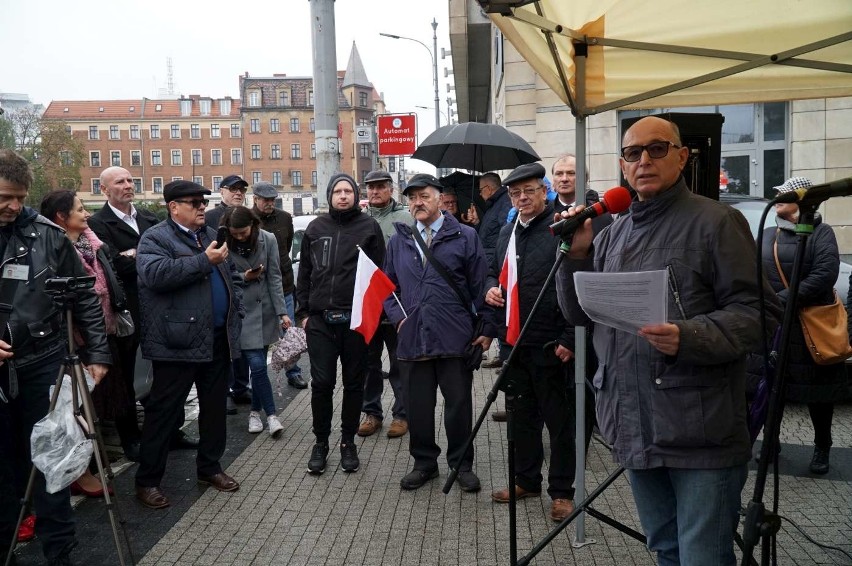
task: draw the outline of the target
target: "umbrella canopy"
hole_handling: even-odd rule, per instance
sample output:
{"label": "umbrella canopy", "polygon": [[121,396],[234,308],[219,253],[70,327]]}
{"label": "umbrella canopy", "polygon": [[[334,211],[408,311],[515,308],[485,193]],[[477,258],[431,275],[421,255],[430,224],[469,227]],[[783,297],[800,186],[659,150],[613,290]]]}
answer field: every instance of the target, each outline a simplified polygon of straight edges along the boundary
{"label": "umbrella canopy", "polygon": [[460,171],[456,171],[444,177],[440,178],[442,185],[455,193],[458,199],[458,208],[461,213],[467,211],[472,204],[476,206],[478,214],[481,216],[485,210],[485,203],[478,193],[478,185],[480,176],[466,173]]}
{"label": "umbrella canopy", "polygon": [[481,172],[486,172],[504,169],[512,169],[520,165],[539,161],[540,158],[532,147],[520,136],[499,125],[469,122],[441,127],[428,136],[413,154],[412,158],[422,160],[440,168],[461,168]]}

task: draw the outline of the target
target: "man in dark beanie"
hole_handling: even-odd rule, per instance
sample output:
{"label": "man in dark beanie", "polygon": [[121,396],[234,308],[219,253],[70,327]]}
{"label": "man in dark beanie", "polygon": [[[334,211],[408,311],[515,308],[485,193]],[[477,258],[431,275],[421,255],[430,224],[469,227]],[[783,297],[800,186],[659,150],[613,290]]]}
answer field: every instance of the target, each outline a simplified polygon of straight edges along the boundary
{"label": "man in dark beanie", "polygon": [[359,424],[368,348],[362,335],[350,329],[350,322],[356,272],[360,247],[372,261],[381,266],[386,248],[380,225],[372,218],[360,212],[357,182],[348,175],[340,173],[332,176],[326,189],[330,212],[320,215],[308,225],[301,244],[300,263],[296,292],[298,307],[296,318],[306,330],[311,373],[313,429],[316,439],[308,465],[309,474],[324,473],[328,456],[333,408],[332,399],[336,378],[338,357],[342,366],[343,398],[341,414],[341,466],[345,472],[356,472],[360,466],[354,439]]}

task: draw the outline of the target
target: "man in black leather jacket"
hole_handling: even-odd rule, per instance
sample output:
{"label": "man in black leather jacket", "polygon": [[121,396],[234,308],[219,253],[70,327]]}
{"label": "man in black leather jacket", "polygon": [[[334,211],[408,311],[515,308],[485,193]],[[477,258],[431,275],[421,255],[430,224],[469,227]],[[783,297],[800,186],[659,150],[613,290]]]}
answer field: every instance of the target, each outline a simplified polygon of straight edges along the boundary
{"label": "man in black leather jacket", "polygon": [[[0,470],[0,519],[0,560],[4,560],[17,520],[20,498],[23,494],[31,463],[29,438],[34,424],[48,413],[49,389],[56,381],[66,348],[62,313],[45,291],[45,280],[55,277],[83,277],[87,275],[71,243],[62,230],[23,203],[32,182],[32,173],[24,159],[10,150],[0,150],[0,256],[2,260],[2,289],[12,288],[11,313],[0,338]],[[36,532],[49,563],[68,564],[68,554],[76,545],[69,488],[53,494],[46,493],[44,476],[37,473],[33,498],[34,512],[38,517]],[[111,359],[107,344],[102,310],[93,290],[82,290],[73,306],[73,321],[87,346],[78,353],[97,383],[105,376]]]}

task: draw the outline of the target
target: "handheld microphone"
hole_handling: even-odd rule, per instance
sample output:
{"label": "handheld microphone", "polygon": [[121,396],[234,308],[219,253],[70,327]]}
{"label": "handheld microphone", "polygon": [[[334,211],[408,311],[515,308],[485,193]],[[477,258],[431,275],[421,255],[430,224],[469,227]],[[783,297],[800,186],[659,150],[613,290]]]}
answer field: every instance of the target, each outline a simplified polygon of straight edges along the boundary
{"label": "handheld microphone", "polygon": [[837,197],[852,196],[852,177],[831,182],[813,186],[809,188],[797,189],[779,195],[771,201],[772,204],[785,203],[800,203],[808,205],[813,205],[818,204],[832,197]]}
{"label": "handheld microphone", "polygon": [[589,206],[575,216],[561,220],[550,225],[549,228],[552,234],[564,237],[576,231],[587,219],[596,217],[607,212],[615,214],[623,212],[629,208],[632,198],[628,189],[619,186],[609,189],[603,194],[602,201]]}

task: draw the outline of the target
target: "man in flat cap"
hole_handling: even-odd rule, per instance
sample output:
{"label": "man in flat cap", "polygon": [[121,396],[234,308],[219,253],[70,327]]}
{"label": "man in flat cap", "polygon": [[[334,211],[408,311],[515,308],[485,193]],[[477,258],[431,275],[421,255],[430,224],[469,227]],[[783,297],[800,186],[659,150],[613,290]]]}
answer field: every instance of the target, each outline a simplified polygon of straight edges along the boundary
{"label": "man in flat cap", "polygon": [[[291,321],[295,321],[295,303],[294,296],[295,286],[291,255],[294,232],[293,219],[289,212],[276,208],[274,203],[278,197],[278,192],[273,184],[266,182],[259,182],[254,184],[252,188],[253,198],[253,210],[260,220],[261,228],[272,233],[275,237],[278,245],[283,292],[288,313]],[[297,364],[286,371],[287,381],[290,386],[299,389],[307,389],[307,384],[302,375],[301,369]]]}
{"label": "man in flat cap", "polygon": [[[417,174],[409,181],[404,194],[409,198],[409,209],[416,223],[395,223],[396,232],[389,241],[384,270],[398,288],[401,306],[393,296],[385,301],[385,312],[398,333],[397,355],[404,386],[409,425],[410,453],[414,460],[414,469],[400,480],[402,489],[415,490],[438,475],[438,457],[441,451],[435,440],[435,408],[438,387],[445,400],[444,422],[448,440],[447,459],[449,466],[459,470],[457,481],[463,491],[479,491],[480,481],[472,470],[473,450],[463,455],[464,444],[472,428],[472,371],[466,366],[463,354],[470,343],[479,343],[486,351],[491,344],[491,337],[475,335],[473,313],[483,311],[487,268],[484,251],[475,231],[440,210],[442,186],[433,175]],[[428,248],[439,268],[426,257],[423,247]],[[439,272],[442,267],[452,284]]]}
{"label": "man in flat cap", "polygon": [[152,360],[153,382],[145,413],[140,455],[140,464],[136,474],[136,497],[144,505],[157,509],[169,506],[169,501],[159,486],[165,470],[171,429],[182,416],[183,402],[194,383],[199,401],[199,445],[196,462],[198,482],[226,492],[238,490],[239,484],[222,470],[220,462],[226,443],[225,399],[227,392],[227,378],[232,360],[240,356],[238,339],[244,312],[238,274],[228,258],[227,244],[217,248],[216,232],[205,225],[204,213],[210,191],[198,184],[182,180],[166,184],[163,195],[170,217],[143,233],[137,249],[137,264],[142,331],[141,342],[143,357]]}
{"label": "man in flat cap", "polygon": [[[547,201],[547,192],[543,181],[546,171],[542,165],[535,163],[518,166],[505,180],[512,205],[518,209],[518,220],[501,228],[495,254],[490,266],[485,301],[495,308],[494,321],[499,329],[503,359],[508,358],[512,345],[517,350],[506,368],[506,379],[514,394],[516,477],[515,493],[517,498],[541,496],[543,454],[542,425],[547,425],[550,441],[550,460],[548,482],[548,493],[552,500],[550,516],[555,521],[560,521],[573,511],[575,465],[573,391],[569,378],[568,363],[573,357],[574,332],[561,313],[557,301],[555,280],[551,279],[538,307],[533,314],[532,308],[555,262],[560,238],[551,234],[549,228],[554,216],[553,205]],[[515,239],[519,318],[522,328],[532,316],[531,323],[521,342],[510,336],[507,341],[505,289],[501,288],[498,280],[513,232]],[[499,503],[509,502],[509,488],[493,491],[492,499]]]}
{"label": "man in flat cap", "polygon": [[[400,378],[396,355],[397,334],[394,327],[384,316],[369,347],[367,377],[365,382],[363,408],[364,418],[358,430],[358,435],[364,437],[374,434],[381,428],[383,419],[382,407],[383,379],[385,375],[382,369],[382,356],[383,346],[387,347],[389,362],[389,371],[386,375],[394,394],[394,402],[391,410],[393,419],[386,435],[391,438],[401,437],[407,433],[408,425],[404,401],[404,394]],[[393,224],[399,222],[410,224],[413,219],[407,208],[393,199],[393,181],[391,176],[386,170],[375,170],[368,173],[365,180],[368,203],[363,212],[376,220],[382,229],[386,244],[395,231]]]}
{"label": "man in flat cap", "polygon": [[361,466],[354,440],[359,424],[359,417],[363,401],[363,387],[368,348],[363,336],[350,328],[356,274],[360,248],[377,266],[382,263],[385,252],[384,238],[377,222],[360,212],[358,183],[348,174],[338,173],[330,178],[327,188],[329,212],[320,215],[307,226],[301,245],[300,262],[296,293],[298,306],[295,318],[305,330],[311,369],[311,404],[314,434],[316,439],[308,464],[308,472],[317,476],[325,472],[328,456],[333,413],[333,394],[337,379],[338,359],[342,368],[342,386],[340,464],[345,473],[356,472]]}

